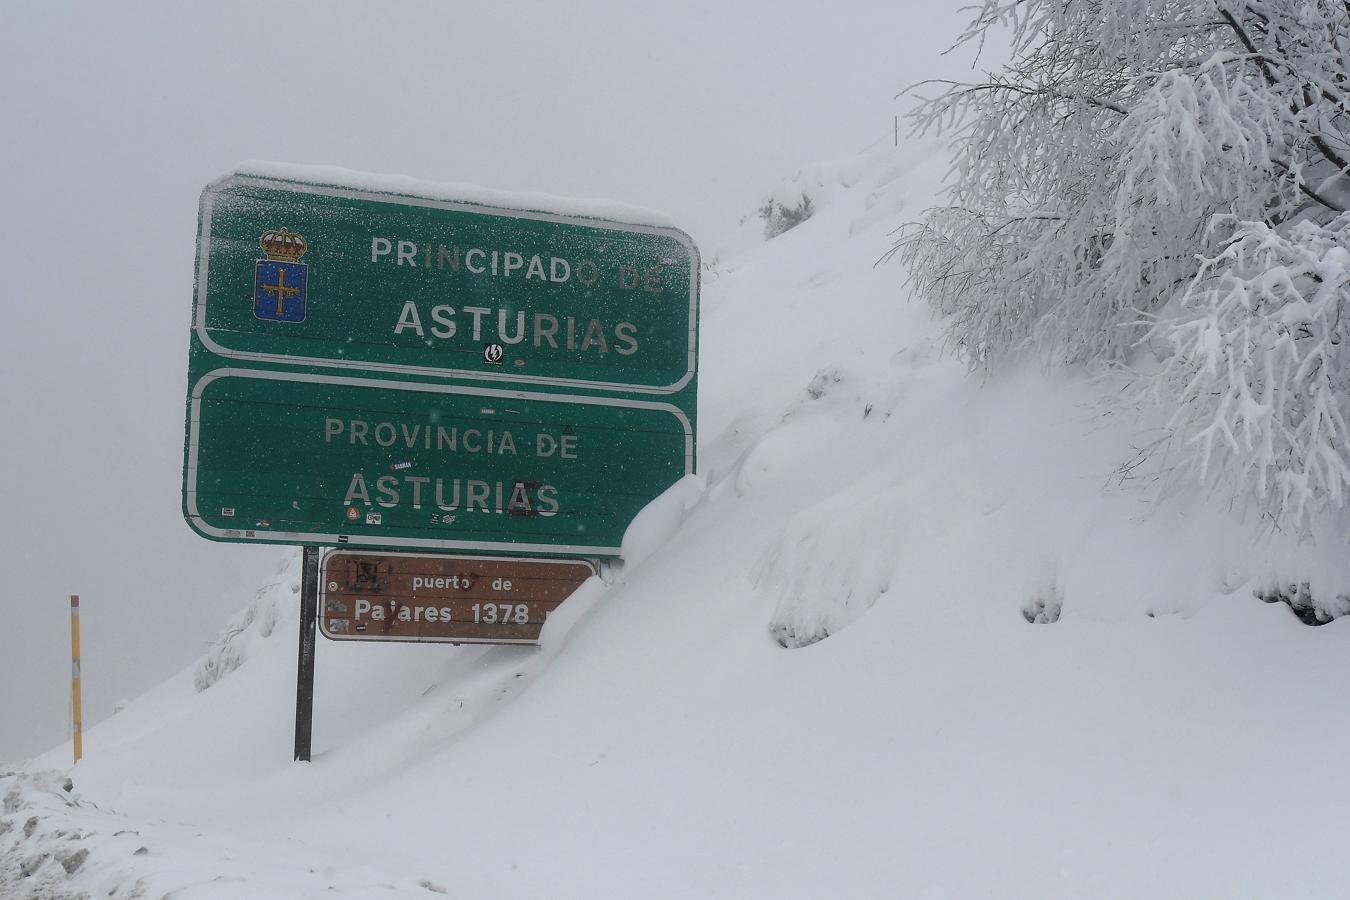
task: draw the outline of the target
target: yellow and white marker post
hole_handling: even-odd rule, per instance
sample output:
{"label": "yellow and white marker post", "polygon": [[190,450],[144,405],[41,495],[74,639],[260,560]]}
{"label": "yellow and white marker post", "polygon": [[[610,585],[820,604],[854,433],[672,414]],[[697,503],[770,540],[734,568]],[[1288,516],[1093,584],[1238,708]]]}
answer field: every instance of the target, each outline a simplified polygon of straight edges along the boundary
{"label": "yellow and white marker post", "polygon": [[71,611],[72,678],[72,727],[74,760],[77,764],[82,756],[82,718],[81,695],[81,666],[79,600],[78,595],[70,595]]}

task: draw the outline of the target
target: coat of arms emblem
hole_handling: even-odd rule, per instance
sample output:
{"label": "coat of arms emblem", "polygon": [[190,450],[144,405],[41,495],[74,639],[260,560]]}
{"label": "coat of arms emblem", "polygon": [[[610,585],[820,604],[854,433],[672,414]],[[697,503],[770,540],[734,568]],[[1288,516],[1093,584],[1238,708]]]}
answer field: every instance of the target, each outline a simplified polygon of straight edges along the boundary
{"label": "coat of arms emblem", "polygon": [[256,260],[254,292],[254,315],[261,319],[285,322],[303,322],[306,316],[307,265],[299,261],[309,247],[301,234],[281,228],[264,232],[259,241],[267,259]]}

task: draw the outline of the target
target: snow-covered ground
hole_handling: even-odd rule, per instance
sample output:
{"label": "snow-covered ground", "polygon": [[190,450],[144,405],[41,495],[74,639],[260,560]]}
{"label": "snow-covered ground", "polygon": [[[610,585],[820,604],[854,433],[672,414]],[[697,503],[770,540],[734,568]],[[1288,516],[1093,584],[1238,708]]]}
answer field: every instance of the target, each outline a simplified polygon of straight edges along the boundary
{"label": "snow-covered ground", "polygon": [[942,351],[941,326],[906,296],[898,263],[879,265],[897,227],[931,202],[945,163],[930,147],[905,146],[806,169],[775,195],[789,207],[809,196],[814,215],[768,242],[754,217],[722,247],[708,247],[701,329],[700,471],[651,507],[630,532],[624,570],[585,587],[549,622],[542,649],[320,643],[312,764],[291,763],[299,567],[291,555],[200,665],[181,673],[87,734],[84,761],[69,769],[69,745],[0,774],[0,897],[216,898],[449,896],[470,898],[1345,897],[1350,772],[1340,759],[1350,742],[1350,617],[1312,628],[1257,591],[1304,582],[1322,599],[1350,594],[1350,566],[1334,535],[1315,546],[1238,518],[1201,494],[1160,496],[1143,480],[1116,477],[1142,439],[1139,424],[1108,413],[1100,400],[1117,385],[1030,370],[981,381]]}

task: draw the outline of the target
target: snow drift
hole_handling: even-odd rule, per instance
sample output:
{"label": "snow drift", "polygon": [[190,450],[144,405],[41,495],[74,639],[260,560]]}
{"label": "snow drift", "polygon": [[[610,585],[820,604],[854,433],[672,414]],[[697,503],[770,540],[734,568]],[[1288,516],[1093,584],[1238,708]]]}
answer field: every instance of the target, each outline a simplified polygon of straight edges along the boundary
{"label": "snow drift", "polygon": [[295,568],[287,568],[210,656],[91,731],[65,790],[66,746],[0,778],[0,895],[209,898],[220,897],[944,897],[1335,896],[1343,893],[1342,836],[1350,825],[1350,773],[1318,761],[1350,739],[1350,628],[1344,618],[1307,628],[1271,587],[1291,584],[1328,598],[1350,592],[1343,546],[1301,542],[1220,508],[1200,492],[1153,495],[1118,472],[1139,437],[1137,424],[1102,412],[1111,384],[1016,370],[983,383],[941,352],[940,325],[904,296],[899,266],[879,265],[897,225],[929,205],[946,163],[929,146],[911,146],[806,169],[774,196],[810,198],[811,215],[769,240],[758,217],[707,256],[702,332],[700,472],[654,504],[629,538],[630,560],[565,604],[541,648],[320,644],[312,765],[289,762],[295,666]]}

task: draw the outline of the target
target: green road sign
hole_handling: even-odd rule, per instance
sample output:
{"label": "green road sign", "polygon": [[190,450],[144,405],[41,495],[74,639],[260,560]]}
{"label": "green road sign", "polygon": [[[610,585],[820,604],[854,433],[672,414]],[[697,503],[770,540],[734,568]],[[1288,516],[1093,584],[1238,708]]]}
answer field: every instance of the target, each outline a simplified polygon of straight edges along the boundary
{"label": "green road sign", "polygon": [[219,369],[197,380],[191,401],[186,486],[188,513],[200,533],[223,539],[270,539],[288,543],[617,555],[624,529],[641,507],[692,468],[693,427],[681,409],[661,401],[494,390],[476,385],[426,384],[259,370]]}
{"label": "green road sign", "polygon": [[377,190],[365,176],[327,171],[322,181],[237,172],[207,188],[202,197],[190,362],[183,509],[191,527],[208,538],[230,541],[521,554],[617,556],[625,529],[642,507],[694,468],[698,257],[687,235],[669,227],[469,201],[437,191],[410,193]]}
{"label": "green road sign", "polygon": [[[195,332],[203,347],[222,359],[288,367],[307,365],[341,371],[589,390],[618,390],[655,395],[676,394],[692,382],[695,371],[698,257],[690,238],[675,229],[592,219],[236,174],[212,185],[202,194]],[[485,362],[484,347],[495,343],[503,349],[501,361]]]}

